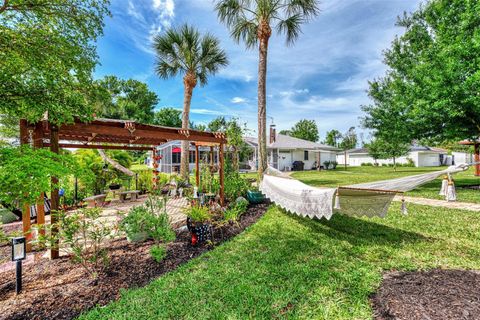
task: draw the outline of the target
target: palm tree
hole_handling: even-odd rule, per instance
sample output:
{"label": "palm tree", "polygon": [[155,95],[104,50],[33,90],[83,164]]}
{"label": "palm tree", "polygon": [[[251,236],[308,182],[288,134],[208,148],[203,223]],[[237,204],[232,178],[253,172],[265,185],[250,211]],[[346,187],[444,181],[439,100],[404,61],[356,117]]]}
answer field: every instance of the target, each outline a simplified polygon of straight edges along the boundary
{"label": "palm tree", "polygon": [[293,44],[301,32],[301,25],[317,15],[319,12],[318,0],[219,0],[216,3],[216,11],[221,22],[225,23],[230,30],[232,38],[237,42],[243,40],[248,48],[252,48],[258,44],[259,52],[258,81],[258,132],[259,154],[259,174],[261,178],[267,167],[266,128],[266,82],[267,60],[268,45],[272,32],[272,27],[280,34],[285,34],[286,38],[287,44]]}
{"label": "palm tree", "polygon": [[[222,66],[226,66],[228,62],[225,51],[220,48],[220,44],[217,38],[210,34],[201,35],[195,28],[187,25],[184,25],[179,28],[172,28],[154,38],[154,47],[157,57],[155,68],[157,75],[163,79],[167,79],[179,75],[183,75],[184,93],[184,102],[182,120],[182,129],[189,129],[189,114],[193,90],[199,81],[201,86],[207,84],[208,77],[216,73]],[[182,141],[181,164],[181,176],[188,181],[189,175],[189,141]]]}

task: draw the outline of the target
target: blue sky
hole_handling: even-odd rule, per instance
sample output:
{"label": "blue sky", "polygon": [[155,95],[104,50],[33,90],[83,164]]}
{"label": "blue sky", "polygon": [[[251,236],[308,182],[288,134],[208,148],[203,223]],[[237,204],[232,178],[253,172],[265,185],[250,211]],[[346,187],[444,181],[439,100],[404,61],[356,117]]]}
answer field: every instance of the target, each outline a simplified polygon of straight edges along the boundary
{"label": "blue sky", "polygon": [[[320,3],[321,13],[316,19],[303,27],[303,33],[294,46],[286,47],[284,37],[273,36],[270,43],[267,88],[267,115],[272,117],[279,130],[288,129],[297,121],[303,118],[316,120],[322,140],[326,131],[334,128],[344,132],[351,126],[359,128],[360,106],[369,102],[366,92],[368,81],[383,74],[385,70],[382,60],[382,50],[388,48],[394,37],[403,31],[395,25],[396,18],[405,11],[410,12],[419,6],[420,0],[325,0]],[[201,32],[210,32],[219,37],[231,63],[208,82],[205,87],[197,87],[194,92],[191,109],[191,119],[197,123],[207,123],[213,118],[219,115],[239,117],[251,130],[250,134],[255,135],[257,116],[257,78],[258,54],[256,50],[246,50],[243,44],[237,44],[230,39],[228,29],[218,22],[211,0],[112,0],[111,10],[114,17],[107,19],[103,37],[98,40],[98,50],[101,65],[97,67],[95,78],[110,75],[144,81],[160,98],[159,108],[166,106],[180,108],[183,104],[183,86],[181,77],[163,81],[154,74],[155,55],[151,48],[151,40],[153,35],[169,27],[187,23],[197,26]],[[365,131],[365,140],[369,134]]]}

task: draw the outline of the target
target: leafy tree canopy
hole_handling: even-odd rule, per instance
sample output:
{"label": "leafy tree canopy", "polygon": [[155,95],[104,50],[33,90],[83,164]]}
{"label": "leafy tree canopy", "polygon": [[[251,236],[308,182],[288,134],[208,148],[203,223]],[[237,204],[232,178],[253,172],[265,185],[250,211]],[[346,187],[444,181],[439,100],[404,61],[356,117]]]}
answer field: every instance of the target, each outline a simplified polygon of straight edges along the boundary
{"label": "leafy tree canopy", "polygon": [[406,143],[397,143],[392,141],[392,140],[380,138],[376,138],[364,146],[368,149],[369,154],[374,160],[381,159],[393,159],[394,168],[396,169],[396,159],[402,156],[407,155],[410,149],[410,144]]}
{"label": "leafy tree canopy", "polygon": [[155,113],[154,118],[154,124],[163,126],[180,128],[182,125],[182,118],[181,120],[182,111],[174,108],[169,107],[165,107],[160,109]]}
{"label": "leafy tree canopy", "polygon": [[392,47],[385,52],[385,62],[388,68],[386,76],[371,82],[369,93],[373,100],[373,104],[364,108],[367,115],[365,123],[367,127],[376,130],[381,136],[388,136],[390,117],[396,115],[401,118],[410,140],[426,138],[436,141],[470,139],[478,137],[480,133],[480,97],[478,89],[480,85],[480,2],[461,0],[431,0],[411,14],[404,14],[398,21],[398,25],[405,28],[405,33],[393,41]]}
{"label": "leafy tree canopy", "polygon": [[358,140],[357,135],[355,129],[355,127],[350,127],[348,131],[344,134],[342,140],[339,147],[345,150],[356,148]]}
{"label": "leafy tree canopy", "polygon": [[155,92],[150,91],[148,87],[145,83],[131,79],[126,80],[120,79],[115,76],[107,76],[102,79],[96,81],[97,89],[93,92],[97,116],[108,118],[116,119],[135,120],[139,122],[149,124],[154,122],[154,109],[159,101],[158,97]]}
{"label": "leafy tree canopy", "polygon": [[325,144],[336,147],[338,147],[341,137],[342,139],[342,134],[337,130],[335,129],[331,129],[333,130],[328,131],[326,135],[326,137]]}
{"label": "leafy tree canopy", "polygon": [[227,127],[227,121],[224,116],[220,116],[212,120],[208,123],[207,127],[210,132],[216,132],[225,131]]}
{"label": "leafy tree canopy", "polygon": [[51,122],[60,123],[72,121],[74,116],[89,118],[93,114],[86,97],[91,87],[91,74],[98,61],[96,52],[95,41],[102,33],[104,17],[110,14],[108,10],[109,0],[3,0],[0,6],[0,83],[0,113],[5,113],[34,122],[43,117],[47,111]]}
{"label": "leafy tree canopy", "polygon": [[290,131],[290,135],[297,138],[306,140],[314,142],[318,141],[319,137],[318,128],[315,121],[313,120],[308,120],[304,119],[299,121],[294,125]]}

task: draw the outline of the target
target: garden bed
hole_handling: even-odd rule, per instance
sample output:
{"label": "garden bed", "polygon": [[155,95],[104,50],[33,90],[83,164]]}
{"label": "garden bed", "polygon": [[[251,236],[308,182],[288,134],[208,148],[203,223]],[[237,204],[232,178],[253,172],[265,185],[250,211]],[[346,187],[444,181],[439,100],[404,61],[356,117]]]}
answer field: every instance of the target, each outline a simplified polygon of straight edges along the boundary
{"label": "garden bed", "polygon": [[375,319],[383,320],[392,319],[478,319],[480,312],[480,271],[446,270],[435,269],[424,272],[398,272],[386,274],[379,290],[372,298]]}
{"label": "garden bed", "polygon": [[[85,271],[79,266],[71,263],[68,257],[52,261],[44,259],[40,260],[37,264],[26,266],[23,272],[24,293],[19,296],[15,296],[14,270],[0,274],[0,319],[71,319],[97,305],[105,305],[111,301],[119,298],[121,289],[143,286],[163,274],[173,270],[181,264],[211,249],[212,246],[205,245],[194,247],[190,245],[190,234],[186,232],[178,232],[176,241],[168,245],[166,258],[160,263],[155,263],[148,252],[153,242],[147,242],[140,244],[132,244],[123,239],[111,241],[109,249],[110,263],[107,271],[99,276],[98,282],[94,283]],[[260,204],[249,207],[238,223],[222,227],[222,232],[215,231],[215,241],[224,241],[240,233],[247,227],[256,222],[266,211],[268,204]]]}

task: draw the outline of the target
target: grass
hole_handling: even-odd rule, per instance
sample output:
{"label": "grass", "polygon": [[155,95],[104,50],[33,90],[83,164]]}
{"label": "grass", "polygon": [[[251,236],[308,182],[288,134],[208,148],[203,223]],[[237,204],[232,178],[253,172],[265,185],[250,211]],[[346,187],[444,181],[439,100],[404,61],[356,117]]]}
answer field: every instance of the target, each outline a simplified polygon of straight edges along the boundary
{"label": "grass", "polygon": [[372,218],[358,218],[336,215],[330,221],[305,219],[286,213],[273,206],[263,218],[241,235],[158,279],[143,288],[124,291],[120,300],[101,308],[97,308],[84,315],[80,319],[157,319],[164,318],[187,319],[260,319],[283,318],[310,319],[371,319],[372,315],[369,298],[379,285],[384,270],[411,270],[436,268],[480,269],[480,238],[478,213],[458,210],[443,210],[426,206],[410,205],[410,216],[402,216],[399,211],[399,204],[394,204],[386,219]]}
{"label": "grass", "polygon": [[[292,177],[298,179],[307,184],[315,186],[328,186],[332,187],[390,179],[419,174],[446,169],[446,167],[424,167],[420,168],[408,167],[398,167],[396,172],[390,167],[377,167],[365,166],[363,167],[349,167],[346,172],[343,167],[335,170],[321,171],[305,171],[292,173]],[[480,190],[463,189],[460,186],[473,185],[480,185],[480,177],[473,176],[474,168],[472,167],[467,171],[458,173],[453,176],[457,190],[457,195],[458,201],[480,203]],[[407,193],[410,196],[421,197],[433,199],[445,199],[438,194],[440,190],[442,177],[433,181]]]}

